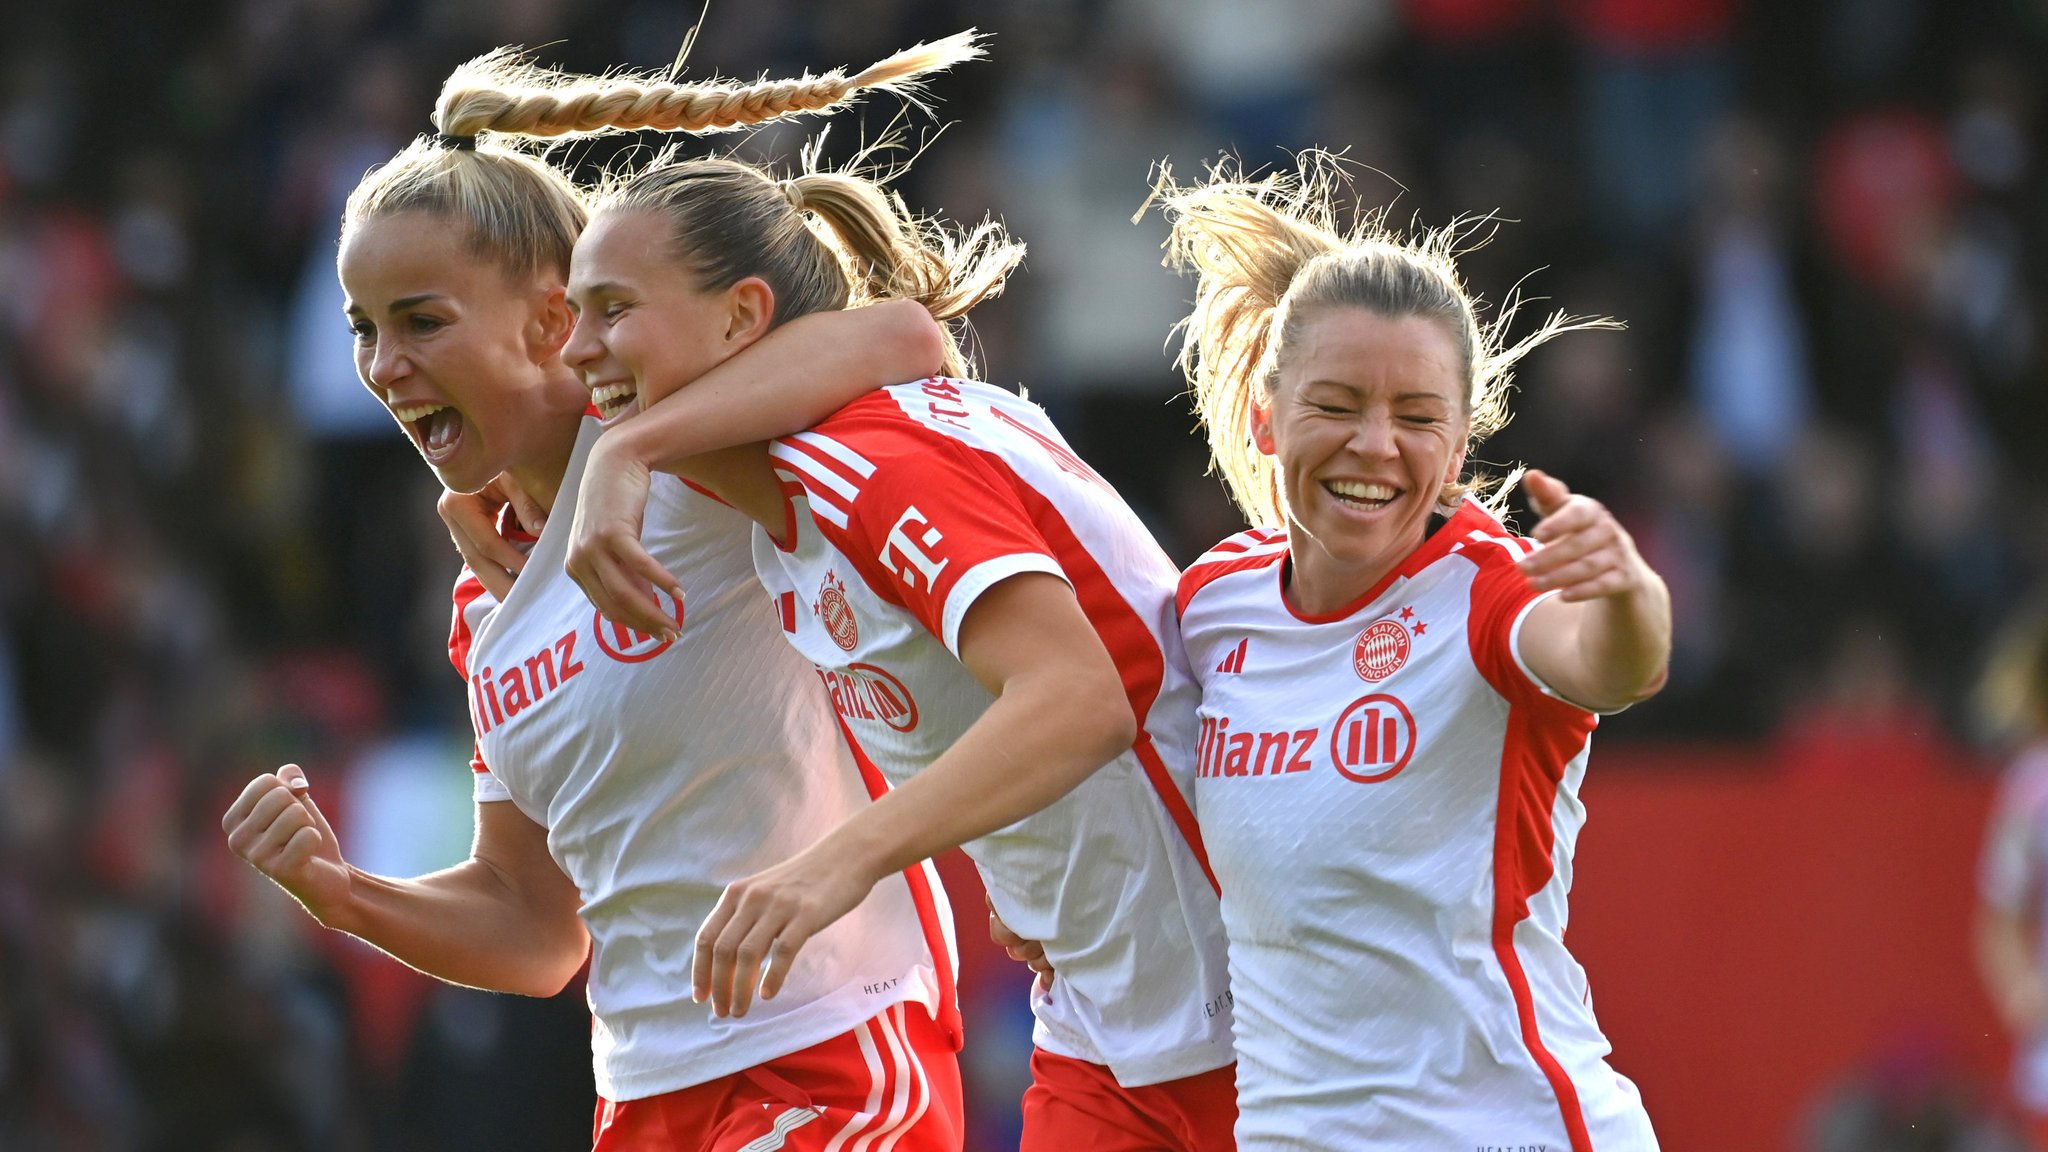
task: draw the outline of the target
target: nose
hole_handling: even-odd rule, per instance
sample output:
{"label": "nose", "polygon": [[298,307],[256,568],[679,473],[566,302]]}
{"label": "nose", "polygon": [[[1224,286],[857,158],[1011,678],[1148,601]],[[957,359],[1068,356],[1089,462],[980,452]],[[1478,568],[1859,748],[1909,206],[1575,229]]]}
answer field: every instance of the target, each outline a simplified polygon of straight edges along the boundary
{"label": "nose", "polygon": [[578,312],[569,337],[562,350],[563,363],[584,377],[604,355],[602,345],[595,332],[595,326],[588,312]]}
{"label": "nose", "polygon": [[411,362],[395,342],[379,339],[373,347],[359,350],[359,370],[365,381],[373,390],[388,392],[411,372]]}
{"label": "nose", "polygon": [[1347,446],[1354,454],[1367,459],[1384,459],[1396,454],[1393,432],[1393,421],[1391,413],[1368,408],[1359,414]]}

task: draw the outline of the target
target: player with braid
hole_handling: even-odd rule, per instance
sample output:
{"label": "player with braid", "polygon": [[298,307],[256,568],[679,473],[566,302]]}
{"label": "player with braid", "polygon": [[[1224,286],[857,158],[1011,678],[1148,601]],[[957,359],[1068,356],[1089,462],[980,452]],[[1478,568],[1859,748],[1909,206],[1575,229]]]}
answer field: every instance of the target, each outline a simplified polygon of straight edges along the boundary
{"label": "player with braid", "polygon": [[1585,814],[1577,797],[1597,717],[1653,694],[1662,683],[1671,629],[1666,589],[1607,509],[1536,470],[1523,483],[1540,522],[1528,539],[1504,526],[1465,469],[1470,447],[1505,422],[1509,373],[1526,352],[1568,330],[1612,324],[1557,316],[1511,346],[1502,335],[1517,309],[1512,298],[1490,325],[1479,320],[1454,264],[1456,230],[1403,238],[1372,217],[1341,231],[1331,203],[1340,185],[1334,162],[1311,153],[1297,178],[1250,181],[1221,170],[1191,188],[1161,180],[1173,258],[1199,275],[1182,354],[1219,471],[1254,527],[1219,544],[1185,572],[1177,596],[1182,636],[1202,690],[1196,806],[1222,892],[1237,1013],[1241,1148],[1257,1150],[1527,1148],[1644,1152],[1657,1144],[1635,1087],[1609,1067],[1582,971],[1563,945],[1573,846]]}
{"label": "player with braid", "polygon": [[[656,162],[598,198],[571,265],[570,298],[580,315],[564,354],[614,421],[593,450],[577,514],[631,548],[576,570],[598,605],[615,618],[659,624],[650,589],[695,592],[638,547],[640,503],[654,469],[679,472],[755,519],[755,568],[777,601],[786,638],[819,669],[855,745],[896,788],[805,850],[730,885],[697,939],[695,987],[733,1017],[775,1004],[813,946],[884,877],[959,844],[976,862],[1003,920],[1043,942],[1058,971],[1035,995],[1033,1083],[1023,1102],[1025,1150],[1229,1149],[1234,1115],[1228,999],[1220,915],[1188,803],[1194,737],[1192,684],[1170,626],[1175,569],[1116,493],[1072,453],[1042,412],[1012,393],[947,373],[868,393],[860,380],[822,375],[759,380],[744,394],[711,376],[782,322],[880,294],[930,299],[941,318],[963,313],[993,287],[874,185],[819,171],[781,180],[725,159]],[[732,440],[699,414],[704,407],[749,401],[785,434],[769,443]],[[825,419],[810,414],[823,396],[853,402]],[[989,250],[983,231],[964,241],[969,254]]]}
{"label": "player with braid", "polygon": [[[796,853],[865,807],[882,788],[849,754],[812,670],[782,643],[774,606],[752,575],[745,517],[667,476],[648,502],[649,547],[690,581],[689,601],[669,600],[660,628],[643,635],[600,619],[560,567],[569,515],[520,541],[535,562],[481,563],[457,582],[450,656],[470,688],[477,831],[469,860],[417,880],[371,876],[348,865],[298,766],[255,777],[222,819],[231,848],[297,898],[314,917],[445,981],[520,994],[553,995],[588,961],[599,1150],[958,1149],[962,1142],[949,911],[934,876],[922,865],[880,878],[846,918],[815,940],[776,1001],[747,1016],[716,1016],[690,1001],[692,938],[728,883]],[[552,165],[500,142],[497,129],[537,130],[576,97],[540,91],[512,101],[476,79],[509,63],[493,56],[451,78],[436,113],[441,139],[420,139],[365,177],[347,204],[339,262],[360,373],[448,489],[469,493],[504,475],[543,513],[573,500],[600,423],[561,352],[575,319],[564,292],[572,247],[586,220],[581,194]],[[794,322],[712,372],[713,381],[815,373],[881,384],[942,367],[944,335],[920,304],[904,300]],[[645,85],[633,115],[705,131],[831,107],[863,88],[900,87],[976,52],[960,38],[904,53],[858,75],[750,85]],[[736,409],[738,436],[762,436],[749,409]]]}

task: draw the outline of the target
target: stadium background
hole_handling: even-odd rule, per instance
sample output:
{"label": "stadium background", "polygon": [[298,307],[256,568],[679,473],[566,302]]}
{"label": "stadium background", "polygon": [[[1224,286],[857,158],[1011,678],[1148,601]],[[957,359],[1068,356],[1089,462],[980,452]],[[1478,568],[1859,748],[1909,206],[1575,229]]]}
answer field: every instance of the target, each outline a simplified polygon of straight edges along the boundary
{"label": "stadium background", "polygon": [[[995,382],[1025,382],[1183,562],[1234,525],[1193,437],[1163,343],[1189,289],[1157,266],[1158,220],[1130,225],[1159,156],[1188,173],[1226,146],[1258,165],[1312,142],[1350,150],[1363,198],[1430,223],[1493,209],[1512,221],[1466,267],[1495,301],[1526,271],[1533,294],[1628,320],[1628,333],[1564,339],[1524,371],[1515,424],[1482,455],[1537,463],[1614,505],[1675,590],[1678,649],[1664,696],[1604,727],[1593,762],[1572,932],[1607,1027],[1672,1151],[2004,1148],[2003,1045],[1968,960],[1972,867],[1997,758],[1973,739],[1964,693],[1992,629],[2048,567],[2048,491],[2044,491],[2042,90],[2048,3],[2005,0],[719,0],[692,57],[692,75],[863,65],[909,42],[973,25],[994,31],[993,56],[935,85],[944,131],[902,184],[916,205],[964,219],[999,213],[1033,248],[1025,274],[977,319]],[[460,857],[469,830],[463,697],[442,656],[453,555],[432,510],[431,477],[353,379],[331,266],[338,203],[360,173],[424,128],[436,83],[457,60],[502,43],[547,44],[543,58],[577,68],[668,63],[695,7],[560,0],[51,0],[9,6],[0,54],[0,658],[0,1148],[31,1150],[534,1149],[580,1147],[588,1132],[587,1019],[576,995],[531,1002],[436,986],[310,923],[223,847],[217,815],[246,778],[290,759],[307,765],[357,864],[414,873]],[[970,874],[950,861],[962,927],[976,1149],[1011,1147],[1028,1035],[1021,972],[984,944]],[[791,158],[811,126],[755,136],[748,154]]]}

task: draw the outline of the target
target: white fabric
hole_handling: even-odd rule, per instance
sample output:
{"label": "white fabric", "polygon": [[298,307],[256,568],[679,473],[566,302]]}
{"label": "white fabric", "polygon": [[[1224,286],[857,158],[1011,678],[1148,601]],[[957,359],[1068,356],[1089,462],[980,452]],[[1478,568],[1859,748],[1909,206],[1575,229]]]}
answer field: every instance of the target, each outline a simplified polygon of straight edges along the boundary
{"label": "white fabric", "polygon": [[[584,461],[599,424],[587,418],[552,518],[504,605],[480,595],[463,613],[475,638],[468,652],[473,717],[491,784],[478,780],[479,800],[500,788],[525,814],[549,829],[549,851],[580,891],[593,942],[589,993],[597,1090],[608,1100],[631,1100],[698,1084],[841,1035],[897,1002],[937,1003],[937,984],[908,886],[900,876],[882,882],[860,907],[806,944],[782,992],[738,1019],[717,1019],[689,998],[694,935],[727,883],[789,858],[869,801],[811,669],[782,642],[775,612],[751,573],[746,519],[667,476],[656,476],[647,511],[644,543],[684,584],[686,602],[680,639],[658,655],[628,662],[654,647],[602,620],[563,570],[563,554]],[[511,715],[515,679],[530,702]]]}
{"label": "white fabric", "polygon": [[[1573,844],[1585,815],[1577,799],[1593,717],[1549,696],[1524,676],[1511,632],[1535,594],[1511,567],[1527,550],[1475,505],[1467,505],[1366,601],[1314,621],[1294,613],[1281,595],[1286,556],[1271,533],[1242,533],[1191,566],[1180,588],[1184,645],[1203,691],[1196,808],[1222,890],[1237,1013],[1240,1150],[1530,1148],[1640,1152],[1657,1144],[1635,1087],[1609,1067],[1582,970],[1563,946]],[[1527,915],[1498,919],[1502,884],[1529,875]],[[1519,968],[1536,1024],[1534,1039],[1523,1034],[1511,964]],[[1497,818],[1521,797],[1534,797],[1507,836],[1497,840]],[[1553,1056],[1575,1105],[1539,1064],[1539,1049]],[[1571,1139],[1565,1115],[1580,1112],[1590,1145]]]}

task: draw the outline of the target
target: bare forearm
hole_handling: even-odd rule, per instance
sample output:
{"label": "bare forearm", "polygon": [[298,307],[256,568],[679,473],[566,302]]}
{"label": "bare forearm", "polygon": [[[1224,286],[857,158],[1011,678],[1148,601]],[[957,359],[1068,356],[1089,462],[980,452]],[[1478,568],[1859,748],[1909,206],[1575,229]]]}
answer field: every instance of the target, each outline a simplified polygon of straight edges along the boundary
{"label": "bare forearm", "polygon": [[642,412],[603,433],[627,457],[655,471],[676,471],[685,459],[704,453],[773,439],[809,428],[867,392],[937,371],[944,354],[938,324],[915,302],[899,299],[858,309],[813,314],[794,319],[750,348],[682,386]]}
{"label": "bare forearm", "polygon": [[[1101,699],[1077,700],[1059,684],[1012,685],[959,741],[917,776],[850,819],[820,841],[814,850],[833,854],[876,880],[1028,817],[1057,801],[1130,745],[1135,722],[1120,700],[1106,709]],[[1049,715],[1068,718],[1057,724],[1047,722]]]}
{"label": "bare forearm", "polygon": [[1670,653],[1672,626],[1668,592],[1660,577],[1646,570],[1644,585],[1637,590],[1588,602],[1584,606],[1577,635],[1582,665],[1590,678],[1587,703],[1603,708],[1623,707],[1645,698],[1662,686]]}
{"label": "bare forearm", "polygon": [[471,859],[448,869],[415,879],[391,879],[351,869],[350,897],[343,908],[315,912],[324,925],[360,938],[413,968],[444,981],[496,991],[539,996],[554,995],[575,975],[588,949],[587,933],[574,910],[524,895],[489,864]]}

